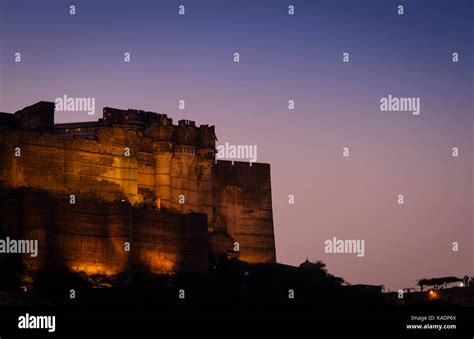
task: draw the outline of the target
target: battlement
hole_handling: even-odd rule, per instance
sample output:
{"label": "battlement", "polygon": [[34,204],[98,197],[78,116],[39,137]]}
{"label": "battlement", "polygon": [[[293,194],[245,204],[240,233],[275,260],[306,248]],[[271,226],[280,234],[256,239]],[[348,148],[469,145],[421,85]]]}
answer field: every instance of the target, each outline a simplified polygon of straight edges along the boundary
{"label": "battlement", "polygon": [[178,126],[183,127],[195,127],[195,122],[190,120],[179,120],[178,122]]}
{"label": "battlement", "polygon": [[[173,120],[165,114],[134,109],[120,109],[108,107],[103,107],[103,117],[97,121],[64,123],[54,124],[55,103],[41,101],[12,114],[0,113],[0,129],[19,129],[25,131],[34,131],[54,134],[62,136],[89,139],[98,139],[99,130],[105,128],[118,128],[126,131],[131,130],[143,132],[145,136],[150,137],[155,141],[166,141],[176,145],[185,146],[193,146],[193,149],[187,148],[181,153],[196,154],[195,148],[202,148],[214,151],[216,138],[214,126],[204,125],[197,127],[193,120],[179,120],[177,125],[173,125]],[[209,150],[203,153],[209,154]]]}
{"label": "battlement", "polygon": [[253,167],[253,169],[262,171],[266,171],[270,174],[270,164],[266,163],[254,163],[241,161],[219,160],[216,161],[216,165],[220,168],[244,168],[246,169],[250,167],[250,171]]}
{"label": "battlement", "polygon": [[153,125],[166,126],[172,125],[172,119],[168,118],[166,114],[161,114],[154,112],[133,109],[129,109],[125,110],[107,107],[104,107],[103,112],[103,118],[100,120],[103,125],[107,126],[111,126],[116,124],[121,125],[136,125],[143,129],[147,129]]}

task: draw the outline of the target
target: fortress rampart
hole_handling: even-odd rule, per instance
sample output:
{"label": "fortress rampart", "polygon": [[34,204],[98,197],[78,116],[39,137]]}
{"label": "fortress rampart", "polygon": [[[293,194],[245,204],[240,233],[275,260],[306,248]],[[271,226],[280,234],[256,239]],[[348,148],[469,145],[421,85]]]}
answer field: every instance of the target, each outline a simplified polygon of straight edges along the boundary
{"label": "fortress rampart", "polygon": [[[0,211],[2,218],[3,232],[18,239],[37,239],[39,244],[38,258],[24,255],[24,263],[32,272],[48,265],[67,267],[74,271],[83,271],[89,274],[116,274],[136,270],[142,270],[157,274],[165,274],[179,271],[183,272],[206,271],[208,266],[208,240],[206,216],[198,213],[180,214],[163,212],[159,213],[144,209],[132,207],[129,203],[115,202],[103,202],[98,204],[94,201],[80,201],[71,206],[66,199],[54,197],[45,192],[15,191],[13,194],[0,195]],[[125,250],[128,242],[130,251]]]}
{"label": "fortress rampart", "polygon": [[[200,270],[205,267],[202,263],[203,253],[212,252],[234,253],[235,242],[239,243],[240,251],[234,254],[248,262],[275,262],[275,251],[271,197],[270,166],[267,164],[215,161],[215,126],[202,125],[197,127],[193,121],[181,120],[176,125],[164,114],[134,110],[104,108],[103,117],[96,122],[54,124],[54,103],[40,102],[12,114],[0,113],[0,185],[9,188],[25,187],[45,191],[54,196],[50,207],[31,204],[27,198],[21,202],[39,220],[27,224],[16,222],[18,228],[34,227],[50,231],[53,224],[56,239],[55,248],[62,253],[69,266],[82,260],[72,258],[67,249],[97,257],[85,260],[96,263],[102,255],[116,259],[102,266],[114,271],[124,270],[133,258],[134,265],[143,264],[153,271],[160,272],[186,270],[190,263]],[[135,239],[132,248],[141,250],[134,257],[112,252],[115,247],[113,239],[125,240],[124,233]],[[188,228],[194,225],[198,231],[203,224],[198,215],[204,215],[208,241],[204,246],[200,232],[186,239],[184,228],[189,217]],[[80,238],[91,230],[95,239],[85,248]],[[163,237],[165,230],[177,231],[171,238]],[[45,213],[56,217],[45,222],[41,217]],[[70,207],[69,198],[73,194],[78,203]],[[66,231],[74,229],[79,236],[71,238]],[[151,243],[144,241],[148,237],[155,240]],[[0,224],[6,224],[1,217]]]}

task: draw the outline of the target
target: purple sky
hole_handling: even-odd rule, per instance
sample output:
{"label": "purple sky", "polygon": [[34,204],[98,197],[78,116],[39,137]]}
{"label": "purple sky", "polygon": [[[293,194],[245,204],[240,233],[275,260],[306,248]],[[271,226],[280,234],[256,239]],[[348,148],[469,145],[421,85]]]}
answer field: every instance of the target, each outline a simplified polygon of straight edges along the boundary
{"label": "purple sky", "polygon": [[[307,259],[325,261],[330,272],[354,283],[384,284],[391,289],[414,286],[418,278],[452,275],[473,275],[473,112],[473,7],[471,1],[405,1],[405,15],[397,16],[397,1],[290,1],[297,8],[294,17],[287,14],[288,1],[104,1],[75,1],[77,16],[68,15],[69,3],[58,1],[12,1],[0,0],[0,111],[13,112],[40,100],[52,101],[64,95],[96,98],[96,117],[83,113],[57,113],[56,122],[97,120],[103,106],[144,109],[168,114],[176,122],[182,118],[215,125],[220,143],[258,145],[258,162],[271,162],[275,229],[278,262],[296,265]],[[379,99],[389,94],[400,97],[421,97],[421,114],[417,117],[408,112],[380,112]],[[340,239],[364,239],[366,256],[359,258],[352,254],[328,254],[324,252],[324,241],[335,236]],[[186,4],[186,16],[177,16],[177,5]],[[450,62],[453,51],[461,54],[459,63]],[[131,52],[131,63],[123,63],[123,52]],[[342,52],[350,52],[350,63],[342,63]],[[452,158],[451,149],[456,146],[460,148],[460,157]],[[405,194],[405,205],[397,205],[397,194]],[[350,147],[350,158],[341,157],[344,146]],[[22,63],[14,63],[15,52],[22,52]],[[186,110],[178,110],[177,102],[186,99]],[[287,109],[288,99],[296,100],[295,110]],[[233,52],[241,53],[240,63],[233,63]],[[459,252],[452,252],[452,242],[459,242]],[[295,195],[295,205],[288,205],[289,194]]]}

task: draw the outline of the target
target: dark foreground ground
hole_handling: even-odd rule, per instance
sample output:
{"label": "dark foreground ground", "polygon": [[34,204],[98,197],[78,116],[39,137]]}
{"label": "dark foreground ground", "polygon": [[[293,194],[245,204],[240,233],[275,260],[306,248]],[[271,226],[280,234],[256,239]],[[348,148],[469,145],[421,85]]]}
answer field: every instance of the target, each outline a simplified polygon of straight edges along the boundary
{"label": "dark foreground ground", "polygon": [[[471,302],[474,294],[474,286],[440,291],[438,298],[430,298],[428,293],[413,293],[401,300],[394,294],[385,294],[344,285],[342,279],[333,276],[326,271],[324,265],[307,270],[281,265],[252,265],[224,258],[215,258],[210,260],[212,269],[210,273],[160,277],[139,273],[113,277],[91,276],[53,269],[37,275],[33,281],[26,285],[21,281],[22,273],[4,269],[0,275],[0,335],[2,339],[16,336],[79,337],[134,337],[148,335],[156,338],[170,336],[206,337],[283,336],[291,338],[298,336],[318,337],[322,336],[433,337],[461,337],[472,338],[474,334],[474,309]],[[26,314],[35,315],[54,315],[56,319],[55,333],[50,333],[45,329],[18,329],[18,317]],[[76,294],[71,299],[71,289]]]}

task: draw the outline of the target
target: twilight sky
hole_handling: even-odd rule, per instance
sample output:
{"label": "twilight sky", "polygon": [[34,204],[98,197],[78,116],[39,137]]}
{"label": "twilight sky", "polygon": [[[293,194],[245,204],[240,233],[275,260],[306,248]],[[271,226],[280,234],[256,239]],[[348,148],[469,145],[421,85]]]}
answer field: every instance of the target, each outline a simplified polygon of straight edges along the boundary
{"label": "twilight sky", "polygon": [[[69,1],[0,1],[0,112],[12,112],[41,100],[52,101],[64,95],[96,98],[96,115],[91,117],[84,112],[61,112],[56,115],[56,122],[98,120],[103,106],[141,109],[165,113],[175,120],[190,119],[199,124],[215,124],[219,143],[258,145],[258,162],[271,162],[274,216],[278,262],[296,265],[307,259],[325,261],[330,272],[354,283],[384,284],[389,290],[413,286],[418,278],[452,275],[474,275],[473,186],[473,57],[474,10],[472,1],[445,0],[393,1],[369,0],[358,1],[326,0],[302,1],[261,0],[257,1],[91,1],[74,0],[77,15],[69,16]],[[397,97],[420,97],[422,113],[417,117],[408,112],[383,112],[379,110],[380,98],[390,94]],[[325,253],[324,241],[331,238],[365,240],[365,256]],[[451,157],[451,147],[460,147],[460,157]],[[350,63],[342,63],[343,52],[350,52]],[[404,194],[405,205],[397,205],[397,194]],[[295,5],[295,16],[288,16],[288,4]],[[350,147],[350,157],[342,157],[342,147]],[[124,52],[131,53],[131,63],[123,63]],[[179,99],[186,100],[186,110],[178,110]],[[405,15],[397,15],[398,4],[404,4]],[[240,52],[240,63],[233,63],[233,52]],[[459,63],[452,63],[452,52],[459,52]],[[295,110],[288,110],[288,99],[295,99]],[[178,7],[186,5],[186,15],[178,16]],[[14,63],[15,52],[21,52],[22,62]],[[452,252],[452,242],[459,242],[459,252]],[[289,194],[295,195],[295,205],[288,204]]]}

